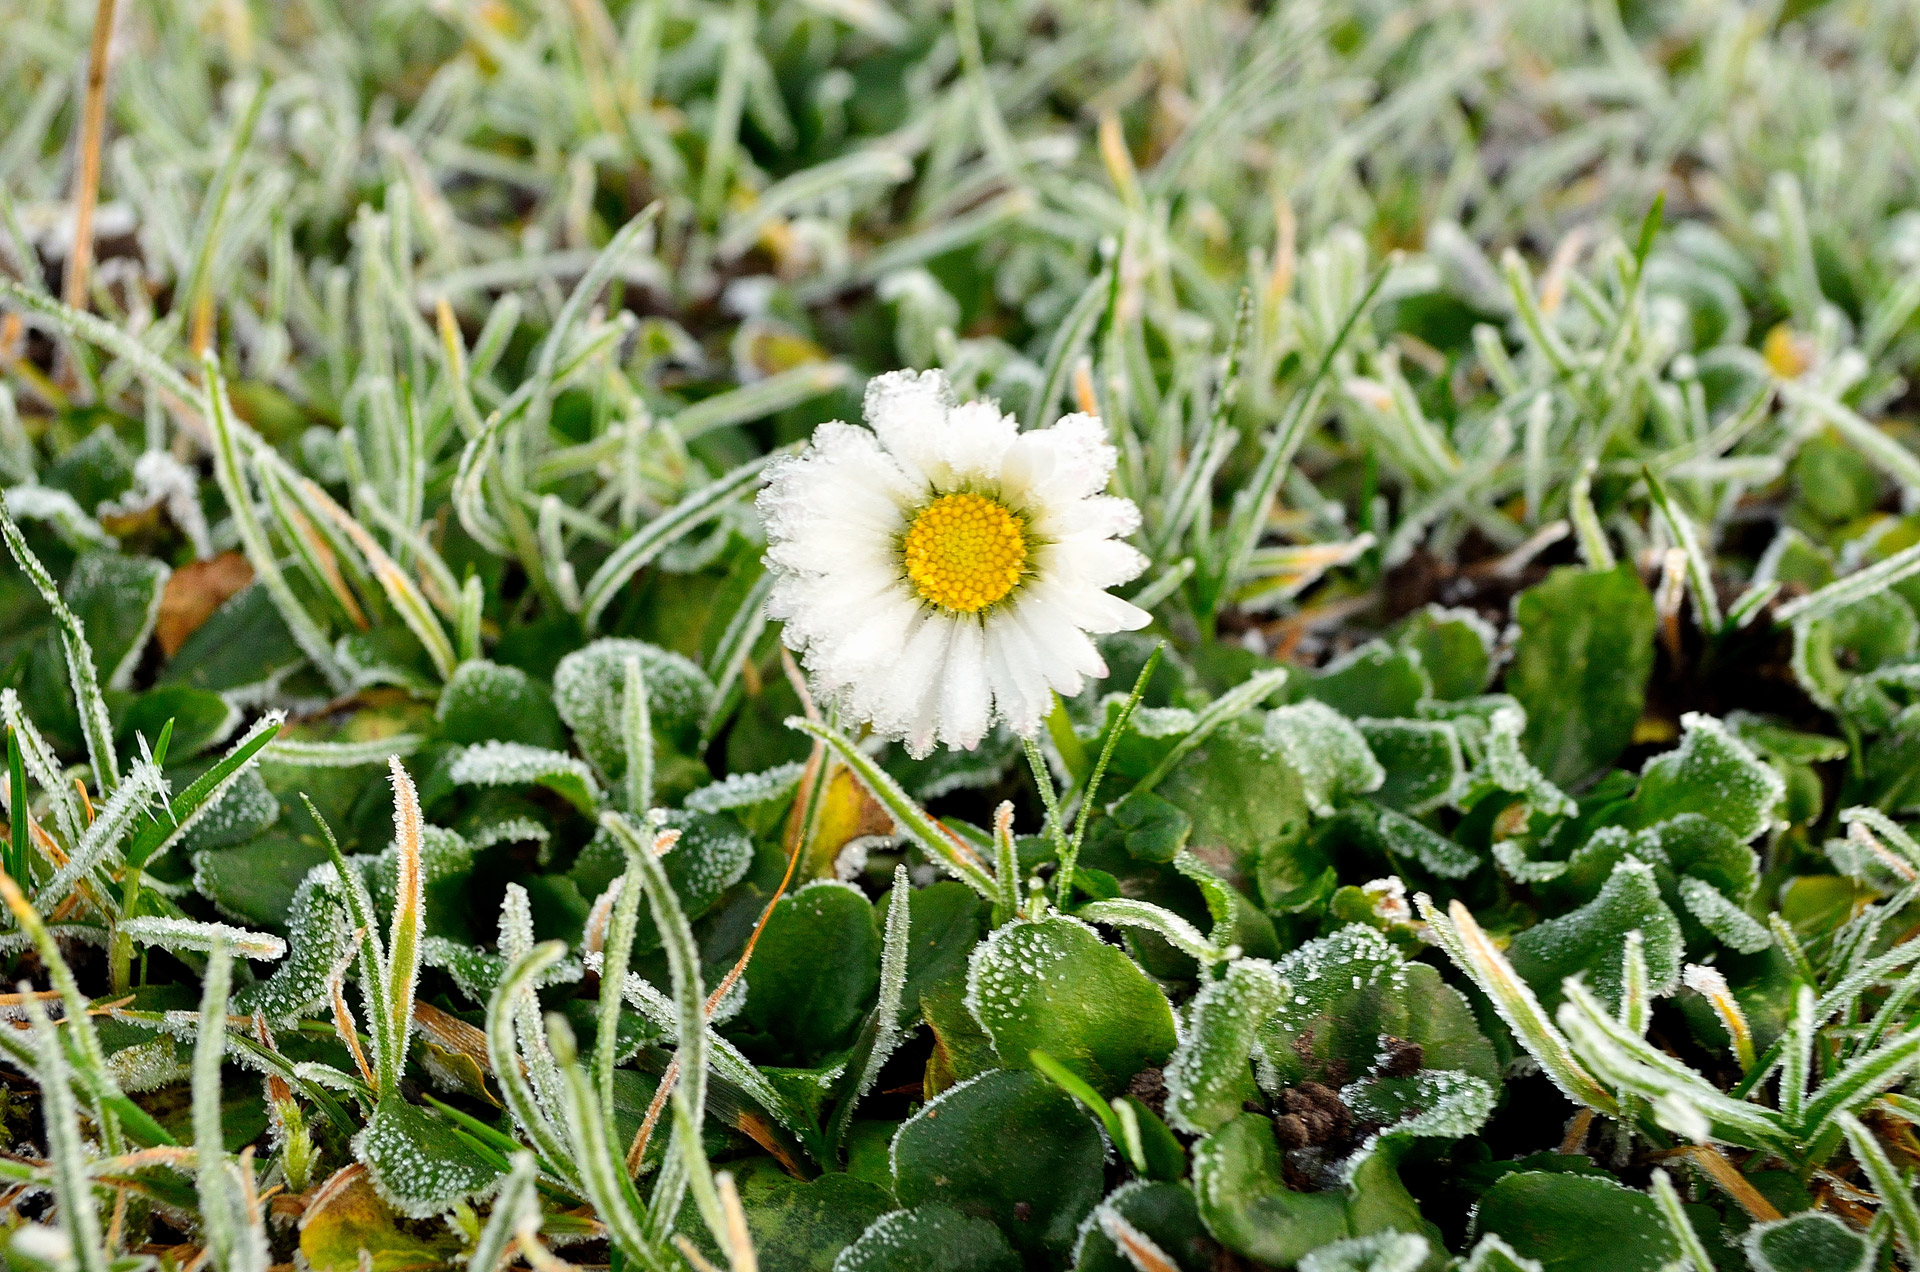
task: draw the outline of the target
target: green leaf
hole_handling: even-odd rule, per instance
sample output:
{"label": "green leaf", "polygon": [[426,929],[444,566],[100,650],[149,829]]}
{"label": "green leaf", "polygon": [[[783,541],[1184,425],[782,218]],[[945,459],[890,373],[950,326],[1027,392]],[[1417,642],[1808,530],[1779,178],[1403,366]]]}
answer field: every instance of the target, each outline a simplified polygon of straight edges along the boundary
{"label": "green leaf", "polygon": [[181,685],[162,686],[139,695],[117,718],[117,737],[131,750],[138,751],[133,739],[136,734],[145,737],[152,746],[169,723],[173,725],[167,756],[169,766],[191,759],[226,736],[240,718],[240,712],[217,693]]}
{"label": "green leaf", "polygon": [[1818,704],[1831,710],[1839,704],[1848,686],[1859,676],[1907,660],[1920,644],[1920,620],[1907,600],[1892,590],[1865,595],[1824,616],[1805,618],[1793,624],[1794,644],[1791,667],[1799,684]]}
{"label": "green leaf", "polygon": [[1405,646],[1397,648],[1376,638],[1334,661],[1318,674],[1297,680],[1294,697],[1320,702],[1349,717],[1388,717],[1413,715],[1419,702],[1431,695],[1432,685],[1419,653]]}
{"label": "green leaf", "polygon": [[1055,917],[1037,922],[1017,921],[997,930],[974,953],[969,966],[967,1006],[991,1039],[1004,1065],[1026,1067],[1031,1050],[1044,1050],[1107,1098],[1120,1093],[1137,1072],[1164,1064],[1174,1049],[1176,1037],[1172,1011],[1164,995],[1121,950],[1103,942],[1091,927],[1071,918]]}
{"label": "green leaf", "polygon": [[1305,842],[1310,818],[1302,781],[1277,745],[1246,721],[1234,720],[1222,726],[1182,760],[1156,792],[1192,816],[1191,850],[1209,860],[1234,863],[1243,877],[1258,880],[1259,894],[1271,910],[1290,892],[1310,885],[1327,863]]}
{"label": "green leaf", "polygon": [[834,881],[822,881],[780,900],[754,953],[747,977],[748,995],[738,1025],[763,1037],[770,1052],[786,1063],[808,1063],[847,1045],[878,991],[881,935],[872,904],[858,890]]}
{"label": "green leaf", "polygon": [[312,837],[280,829],[237,847],[204,852],[194,856],[195,888],[223,913],[244,922],[275,928],[286,926],[295,893],[311,869],[328,859],[324,844]]}
{"label": "green leaf", "polygon": [[1139,1265],[1120,1251],[1109,1231],[1114,1217],[1132,1231],[1150,1240],[1160,1253],[1173,1260],[1173,1272],[1213,1272],[1217,1249],[1201,1220],[1192,1192],[1182,1183],[1133,1181],[1118,1186],[1101,1204],[1084,1228],[1075,1253],[1074,1272],[1137,1272]]}
{"label": "green leaf", "polygon": [[1432,683],[1432,697],[1457,701],[1483,692],[1492,676],[1492,652],[1497,633],[1472,609],[1449,609],[1431,604],[1409,617],[1396,639],[1400,645],[1419,654],[1421,665]]}
{"label": "green leaf", "polygon": [[1242,959],[1229,964],[1224,976],[1204,984],[1189,1008],[1188,1027],[1166,1071],[1168,1117],[1176,1127],[1191,1134],[1207,1134],[1220,1128],[1240,1113],[1244,1103],[1259,1096],[1250,1066],[1258,1031],[1277,1008],[1288,988],[1272,964],[1260,960]]}
{"label": "green leaf", "polygon": [[[825,1174],[809,1182],[794,1178],[764,1156],[735,1167],[737,1188],[760,1267],[798,1272],[834,1272],[837,1255],[860,1237],[869,1226],[892,1208],[892,1200],[881,1187],[844,1173]],[[720,1251],[698,1224],[682,1223],[700,1233],[695,1243],[721,1266]]]}
{"label": "green leaf", "polygon": [[1310,1254],[1299,1263],[1299,1272],[1416,1272],[1427,1262],[1431,1248],[1426,1237],[1405,1232],[1385,1232],[1334,1243]]}
{"label": "green leaf", "polygon": [[1453,800],[1464,784],[1465,770],[1458,734],[1451,724],[1442,721],[1361,719],[1355,723],[1369,750],[1384,771],[1384,781],[1372,794],[1373,801],[1403,813],[1421,815]]}
{"label": "green leaf", "polygon": [[1462,1071],[1492,1084],[1499,1080],[1499,1066],[1491,1045],[1480,1032],[1464,999],[1428,964],[1405,961],[1397,948],[1375,928],[1353,923],[1328,937],[1308,942],[1280,960],[1276,971],[1288,988],[1259,1031],[1261,1085],[1271,1093],[1309,1078],[1338,1086],[1369,1073],[1389,1047],[1388,1039],[1419,1045],[1424,1069]]}
{"label": "green leaf", "polygon": [[970,1215],[938,1201],[883,1215],[833,1263],[833,1272],[1019,1272],[1022,1264],[1000,1229],[988,1220]]}
{"label": "green leaf", "polygon": [[454,743],[469,744],[493,740],[516,741],[552,751],[564,747],[560,720],[549,695],[537,687],[523,670],[482,660],[470,660],[460,664],[441,692],[435,712],[443,737]]}
{"label": "green leaf", "polygon": [[1071,1249],[1080,1222],[1102,1197],[1105,1149],[1096,1126],[1067,1095],[1034,1073],[999,1069],[952,1088],[903,1123],[893,1142],[896,1198],[908,1207],[937,1202],[998,1225],[1014,1246],[1030,1258],[1059,1260]]}
{"label": "green leaf", "polygon": [[1278,749],[1299,777],[1307,804],[1317,815],[1331,815],[1345,798],[1378,790],[1385,780],[1385,773],[1359,730],[1346,718],[1324,703],[1310,700],[1269,711],[1263,736]]}
{"label": "green leaf", "polygon": [[1742,1243],[1755,1272],[1869,1272],[1878,1265],[1879,1243],[1871,1242],[1833,1216],[1822,1212],[1812,1211],[1753,1226]]}
{"label": "green leaf", "polygon": [[1562,1000],[1562,980],[1583,972],[1591,989],[1617,1011],[1622,995],[1622,951],[1627,934],[1637,929],[1642,934],[1649,976],[1656,996],[1670,993],[1677,986],[1684,947],[1679,922],[1663,902],[1652,867],[1635,858],[1620,861],[1594,900],[1563,916],[1541,922],[1516,936],[1507,952],[1514,970],[1529,983],[1549,1011]]}
{"label": "green leaf", "polygon": [[1644,709],[1646,686],[1653,665],[1656,618],[1653,602],[1630,563],[1605,572],[1561,566],[1515,602],[1515,619],[1520,631],[1505,684],[1526,710],[1525,752],[1549,779],[1563,785],[1575,784],[1610,764],[1631,741],[1634,727]]}
{"label": "green leaf", "polygon": [[1682,1253],[1650,1197],[1599,1176],[1526,1171],[1505,1175],[1482,1197],[1477,1214],[1478,1232],[1500,1236],[1520,1257],[1538,1260],[1545,1272],[1659,1272]]}
{"label": "green leaf", "polygon": [[1256,1114],[1242,1113],[1194,1147],[1193,1188],[1200,1215],[1213,1236],[1225,1246],[1248,1257],[1281,1266],[1290,1266],[1312,1251],[1349,1235],[1345,1198],[1340,1192],[1298,1193],[1286,1187],[1272,1122]]}
{"label": "green leaf", "polygon": [[353,1142],[355,1156],[365,1164],[381,1197],[401,1215],[425,1219],[444,1211],[454,1203],[491,1188],[504,1174],[490,1154],[484,1153],[437,1115],[390,1095],[379,1102],[371,1119]]}
{"label": "green leaf", "polygon": [[1684,734],[1678,747],[1647,762],[1629,814],[1633,825],[1643,827],[1686,813],[1697,813],[1720,823],[1744,844],[1765,830],[1785,792],[1784,780],[1718,720],[1697,712],[1683,715]]}
{"label": "green leaf", "polygon": [[171,572],[165,564],[153,558],[130,556],[115,552],[89,552],[77,558],[62,587],[64,600],[83,624],[94,653],[103,689],[126,689],[157,619],[161,596]]}
{"label": "green leaf", "polygon": [[699,666],[683,656],[640,641],[625,639],[599,639],[563,657],[554,670],[553,703],[585,754],[608,781],[617,781],[625,772],[626,760],[623,721],[626,659],[638,658],[647,692],[649,716],[657,747],[665,745],[685,751],[695,745],[712,700],[713,686]]}

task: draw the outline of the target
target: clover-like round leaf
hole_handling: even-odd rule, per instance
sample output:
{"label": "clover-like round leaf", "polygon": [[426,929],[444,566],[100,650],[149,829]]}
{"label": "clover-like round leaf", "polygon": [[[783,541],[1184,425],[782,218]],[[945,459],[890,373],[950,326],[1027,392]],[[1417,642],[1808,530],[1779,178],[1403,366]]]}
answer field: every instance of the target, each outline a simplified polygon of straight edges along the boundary
{"label": "clover-like round leaf", "polygon": [[1105,1146],[1097,1129],[1073,1099],[1035,1073],[997,1069],[949,1089],[901,1125],[892,1146],[896,1198],[905,1206],[942,1203],[968,1215],[994,1222],[1029,1259],[1059,1260],[1072,1248],[1080,1222],[1100,1199],[1104,1185]]}
{"label": "clover-like round leaf", "polygon": [[1022,1264],[1002,1232],[992,1223],[940,1203],[929,1203],[906,1210],[892,1211],[873,1222],[856,1242],[844,1249],[834,1262],[832,1272],[1018,1272]]}
{"label": "clover-like round leaf", "polygon": [[1137,1072],[1166,1063],[1177,1040],[1172,1012],[1166,997],[1123,951],[1102,941],[1091,927],[1071,918],[1055,917],[1036,922],[1017,922],[998,929],[971,957],[968,978],[968,1008],[992,1040],[1003,1064],[1025,1069],[1031,1050],[1043,1050],[1107,1097],[1120,1093]]}
{"label": "clover-like round leaf", "polygon": [[1477,1214],[1478,1232],[1498,1235],[1521,1257],[1537,1260],[1545,1272],[1659,1272],[1682,1253],[1651,1198],[1602,1176],[1528,1171],[1505,1175],[1482,1197]]}

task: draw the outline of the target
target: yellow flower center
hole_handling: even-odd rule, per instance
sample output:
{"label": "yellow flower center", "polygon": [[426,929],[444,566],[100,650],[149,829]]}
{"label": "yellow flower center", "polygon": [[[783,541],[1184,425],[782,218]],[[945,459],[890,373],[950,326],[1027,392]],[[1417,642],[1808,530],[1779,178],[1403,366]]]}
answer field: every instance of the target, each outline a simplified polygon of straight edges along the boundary
{"label": "yellow flower center", "polygon": [[959,613],[974,613],[1004,598],[1018,584],[1027,562],[1028,544],[1022,520],[997,500],[973,493],[958,493],[941,496],[918,513],[905,535],[903,549],[907,573],[920,596],[931,604]]}

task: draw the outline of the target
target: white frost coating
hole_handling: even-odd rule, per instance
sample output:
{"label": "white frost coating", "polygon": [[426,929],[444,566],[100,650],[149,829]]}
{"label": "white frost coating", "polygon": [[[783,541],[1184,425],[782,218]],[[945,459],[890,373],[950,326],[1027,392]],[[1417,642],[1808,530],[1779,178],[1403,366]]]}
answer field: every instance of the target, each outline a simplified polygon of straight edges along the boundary
{"label": "white frost coating", "polygon": [[761,772],[729,774],[726,778],[693,791],[684,800],[685,807],[692,811],[714,813],[737,808],[749,807],[782,798],[796,791],[806,764],[802,761],[793,761]]}
{"label": "white frost coating", "polygon": [[93,517],[89,516],[69,493],[55,488],[37,485],[22,485],[5,490],[5,498],[16,520],[39,520],[49,523],[66,545],[77,550],[112,547],[115,542]]}
{"label": "white frost coating", "polygon": [[1493,1110],[1497,1095],[1492,1086],[1479,1077],[1456,1070],[1422,1070],[1406,1078],[1363,1079],[1342,1089],[1341,1096],[1359,1120],[1383,1126],[1376,1139],[1404,1137],[1458,1138],[1476,1133]]}
{"label": "white frost coating", "polygon": [[134,516],[164,504],[169,518],[192,546],[196,557],[203,560],[213,555],[213,544],[199,496],[199,483],[195,474],[166,451],[150,450],[144,452],[134,461],[132,486],[118,498],[100,503],[96,513],[102,518]]}
{"label": "white frost coating", "polygon": [[498,786],[541,784],[556,781],[576,780],[592,802],[599,803],[604,797],[593,771],[585,762],[564,753],[514,742],[491,741],[464,748],[455,755],[448,769],[450,779],[457,785]]}
{"label": "white frost coating", "polygon": [[608,638],[595,641],[563,658],[555,669],[553,698],[556,709],[596,768],[609,779],[625,769],[625,748],[623,722],[626,659],[639,659],[647,691],[650,718],[656,735],[669,735],[690,725],[698,727],[710,705],[714,689],[702,669],[685,657],[637,640]]}
{"label": "white frost coating", "polygon": [[472,848],[477,851],[502,842],[532,842],[545,846],[551,841],[552,831],[528,817],[512,817],[490,824],[473,832],[469,839]]}
{"label": "white frost coating", "polygon": [[76,559],[63,586],[63,593],[75,602],[83,596],[104,591],[113,597],[116,612],[139,606],[139,613],[128,646],[113,666],[99,668],[103,689],[127,689],[156,623],[166,582],[172,573],[171,568],[153,558],[128,556],[112,551],[84,553]]}
{"label": "white frost coating", "polygon": [[1298,1264],[1298,1272],[1416,1272],[1427,1260],[1431,1249],[1427,1238],[1416,1234],[1397,1232],[1385,1232],[1367,1236],[1336,1241],[1307,1254]]}
{"label": "white frost coating", "polygon": [[169,950],[211,951],[216,941],[223,942],[235,953],[250,959],[269,961],[281,959],[287,952],[287,943],[278,936],[220,923],[159,916],[138,916],[121,921],[117,930],[136,942]]}
{"label": "white frost coating", "polygon": [[1544,1272],[1543,1266],[1539,1261],[1519,1255],[1501,1238],[1494,1234],[1486,1234],[1474,1247],[1466,1263],[1460,1268],[1460,1272]]}
{"label": "white frost coating", "polygon": [[1275,745],[1298,775],[1309,807],[1321,817],[1333,814],[1338,798],[1378,790],[1386,776],[1359,730],[1341,714],[1322,703],[1310,700],[1274,709],[1267,714],[1264,738]]}
{"label": "white frost coating", "polygon": [[1716,887],[1700,878],[1686,875],[1677,882],[1680,898],[1690,913],[1720,941],[1736,951],[1746,954],[1756,953],[1771,946],[1774,941],[1767,928],[1743,910]]}
{"label": "white frost coating", "polygon": [[1526,722],[1525,712],[1516,705],[1498,709],[1491,715],[1483,742],[1483,753],[1480,768],[1473,776],[1494,788],[1520,795],[1538,811],[1549,815],[1573,816],[1578,809],[1574,801],[1549,780],[1524,754],[1521,744]]}
{"label": "white frost coating", "polygon": [[1224,978],[1207,982],[1191,1004],[1187,1029],[1164,1072],[1167,1088],[1166,1113],[1176,1129],[1201,1136],[1218,1129],[1239,1112],[1239,1094],[1244,1086],[1259,1027],[1288,992],[1288,986],[1271,962],[1244,958],[1231,963]]}
{"label": "white frost coating", "polygon": [[167,796],[167,782],[160,769],[148,762],[135,762],[126,778],[84,832],[68,860],[47,883],[33,894],[33,905],[43,913],[50,913],[81,878],[107,861],[117,859],[140,814],[156,803],[164,803]]}
{"label": "white frost coating", "polygon": [[278,737],[263,749],[263,758],[284,765],[300,767],[351,767],[386,763],[390,758],[411,756],[427,741],[422,735],[401,733],[382,738],[356,742],[311,741]]}
{"label": "white frost coating", "polygon": [[[1641,772],[1642,789],[1669,790],[1688,800],[1687,811],[1703,812],[1727,826],[1743,843],[1751,840],[1770,825],[1775,807],[1785,796],[1785,782],[1777,770],[1761,761],[1747,744],[1727,730],[1719,719],[1692,711],[1682,716],[1683,736],[1678,747],[1648,761]],[[1699,804],[1701,791],[1712,792],[1711,810]]]}
{"label": "white frost coating", "polygon": [[[148,858],[149,864],[163,857],[202,821],[244,775],[252,773],[261,755],[257,752],[218,783],[203,802],[173,829]],[[227,751],[228,756],[242,751],[263,733],[284,724],[285,712],[276,710],[265,714],[240,738]]]}

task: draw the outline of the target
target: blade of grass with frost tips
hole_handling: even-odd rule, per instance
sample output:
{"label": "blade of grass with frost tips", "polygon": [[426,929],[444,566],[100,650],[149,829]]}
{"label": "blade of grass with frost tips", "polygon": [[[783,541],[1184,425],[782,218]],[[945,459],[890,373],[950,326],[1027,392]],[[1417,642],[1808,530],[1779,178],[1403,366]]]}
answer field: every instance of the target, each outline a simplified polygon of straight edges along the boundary
{"label": "blade of grass with frost tips", "polygon": [[1842,403],[1823,393],[1802,387],[1790,381],[1782,381],[1778,387],[1789,402],[1828,423],[1864,457],[1908,490],[1920,489],[1920,458],[1886,433]]}
{"label": "blade of grass with frost tips", "polygon": [[1797,989],[1793,1011],[1783,1037],[1785,1044],[1778,1087],[1779,1108],[1782,1115],[1791,1121],[1797,1122],[1803,1114],[1808,1080],[1812,1068],[1817,1022],[1813,989],[1803,983]]}
{"label": "blade of grass with frost tips", "polygon": [[654,744],[647,682],[638,656],[630,656],[625,660],[622,711],[622,731],[626,763],[625,781],[628,813],[636,817],[644,817],[653,805],[654,763]]}
{"label": "blade of grass with frost tips", "polygon": [[302,494],[314,503],[345,533],[362,556],[392,606],[428,654],[442,680],[450,679],[458,661],[441,620],[415,582],[379,544],[372,534],[310,479],[302,478],[297,481]]}
{"label": "blade of grass with frost tips", "polygon": [[1334,362],[1369,309],[1391,270],[1392,260],[1377,268],[1362,294],[1319,359],[1310,377],[1296,390],[1281,420],[1265,441],[1258,466],[1245,487],[1234,495],[1217,568],[1208,570],[1203,590],[1207,593],[1206,608],[1211,615],[1228,589],[1241,575],[1263,533],[1270,508],[1293,457],[1304,438]]}
{"label": "blade of grass with frost tips", "polygon": [[619,889],[604,935],[600,973],[599,1011],[594,1062],[594,1077],[599,1101],[604,1108],[613,1109],[614,1091],[614,1073],[618,1058],[617,1027],[623,1004],[623,994],[637,929],[643,879],[629,849],[625,873],[615,881]]}
{"label": "blade of grass with frost tips", "polygon": [[379,1075],[379,1095],[382,1100],[396,1095],[405,1064],[408,1041],[413,1024],[413,1006],[420,967],[424,922],[424,884],[421,854],[424,823],[416,788],[397,757],[388,762],[393,795],[395,840],[398,850],[395,905],[387,948],[384,987],[388,1005],[387,1038],[375,1059]]}
{"label": "blade of grass with frost tips", "polygon": [[19,735],[10,727],[5,729],[6,735],[9,824],[9,838],[4,869],[15,878],[31,881],[30,864],[32,856],[29,797]]}
{"label": "blade of grass with frost tips", "polygon": [[63,653],[97,791],[103,796],[112,795],[119,781],[119,768],[114,745],[112,724],[101,689],[94,656],[81,621],[64,602],[54,581],[30,546],[13,518],[4,494],[0,494],[0,531],[12,557],[52,611],[58,625]]}
{"label": "blade of grass with frost tips", "polygon": [[1675,1241],[1679,1245],[1692,1272],[1716,1272],[1716,1267],[1686,1214],[1680,1198],[1665,1170],[1657,1168],[1652,1171],[1651,1190],[1660,1212]]}
{"label": "blade of grass with frost tips", "polygon": [[1653,502],[1669,532],[1685,554],[1689,588],[1695,603],[1696,619],[1702,630],[1711,636],[1723,630],[1723,619],[1712,577],[1712,566],[1702,547],[1691,517],[1675,505],[1665,484],[1650,466],[1642,469]]}
{"label": "blade of grass with frost tips", "polygon": [[898,831],[914,841],[928,856],[944,864],[950,873],[990,901],[996,898],[995,881],[970,850],[922,809],[875,761],[838,730],[802,717],[789,717],[786,726],[804,732],[827,745],[873,795],[894,820]]}
{"label": "blade of grass with frost tips", "polygon": [[143,866],[169,849],[217,804],[219,800],[277,737],[284,721],[284,712],[272,711],[261,717],[223,756],[170,801],[165,820],[156,818],[140,828],[123,856],[130,865]]}
{"label": "blade of grass with frost tips", "polygon": [[124,785],[106,802],[61,867],[34,893],[34,905],[44,913],[52,913],[80,881],[100,866],[124,857],[123,841],[142,812],[151,804],[158,803],[164,796],[165,778],[158,768],[143,761],[136,764]]}
{"label": "blade of grass with frost tips", "polygon": [[199,222],[196,226],[191,268],[175,294],[174,306],[191,314],[203,305],[211,303],[211,297],[204,294],[211,283],[215,255],[232,192],[267,96],[267,87],[263,81],[254,81],[246,104],[234,129],[227,154],[207,192]]}
{"label": "blade of grass with frost tips", "polygon": [[216,479],[230,511],[248,561],[296,643],[335,692],[345,692],[349,681],[334,657],[330,641],[289,586],[256,513],[241,460],[225,384],[216,359],[210,353],[202,359],[209,390],[205,396],[209,421],[214,433],[214,462]]}
{"label": "blade of grass with frost tips", "polygon": [[205,395],[158,355],[123,329],[96,316],[67,306],[50,296],[24,287],[10,279],[0,277],[0,297],[48,320],[60,331],[87,342],[124,361],[190,409],[203,410]]}
{"label": "blade of grass with frost tips", "polygon": [[855,1108],[878,1080],[881,1069],[902,1040],[899,1018],[908,967],[910,920],[909,897],[911,889],[905,865],[896,865],[885,919],[878,999],[857,1039],[840,1086],[837,1104],[827,1130],[827,1143],[836,1153],[844,1142]]}
{"label": "blade of grass with frost tips", "polygon": [[1691,1068],[1624,1028],[1576,978],[1565,982],[1566,999],[1557,1016],[1580,1056],[1612,1083],[1656,1105],[1663,1101],[1680,1101],[1712,1128],[1716,1137],[1784,1153],[1793,1143],[1792,1130],[1778,1112],[1726,1095]]}
{"label": "blade of grass with frost tips", "polygon": [[1841,1113],[1836,1117],[1857,1159],[1881,1199],[1881,1213],[1886,1216],[1909,1262],[1920,1257],[1920,1206],[1916,1205],[1912,1183],[1893,1164],[1881,1142],[1870,1129],[1849,1113]]}
{"label": "blade of grass with frost tips", "polygon": [[64,780],[58,759],[26,714],[15,689],[0,689],[0,718],[19,742],[24,766],[44,792],[62,836],[69,842],[78,842],[83,832],[81,817],[71,789]]}
{"label": "blade of grass with frost tips", "polygon": [[1148,793],[1167,777],[1185,756],[1199,746],[1225,722],[1255,707],[1281,688],[1290,674],[1285,667],[1276,667],[1259,672],[1219,697],[1196,714],[1193,726],[1134,788],[1135,793]]}
{"label": "blade of grass with frost tips", "polygon": [[196,1180],[208,1249],[217,1268],[232,1267],[241,1236],[234,1226],[235,1210],[231,1194],[222,1124],[221,1067],[226,1054],[227,1002],[230,983],[230,957],[224,942],[216,942],[205,973],[192,1071],[192,1120],[197,1158]]}
{"label": "blade of grass with frost tips", "polygon": [[251,959],[270,961],[285,957],[287,942],[279,936],[236,927],[223,923],[150,916],[136,916],[122,920],[117,926],[118,932],[139,943],[170,950],[186,950],[210,953],[217,947]]}
{"label": "blade of grass with frost tips", "polygon": [[710,484],[692,492],[618,547],[591,577],[582,592],[582,619],[589,632],[597,626],[599,617],[616,592],[638,572],[686,534],[716,516],[753,486],[769,463],[794,449],[790,447],[740,465]]}
{"label": "blade of grass with frost tips", "polygon": [[1089,901],[1073,911],[1075,916],[1089,922],[1153,931],[1204,966],[1212,966],[1225,960],[1226,954],[1210,942],[1191,923],[1169,910],[1149,902],[1128,898]]}
{"label": "blade of grass with frost tips", "polygon": [[52,987],[61,997],[66,1025],[72,1037],[81,1068],[78,1076],[89,1087],[94,1099],[103,1142],[110,1154],[121,1152],[123,1123],[143,1144],[172,1144],[172,1138],[138,1105],[126,1098],[107,1063],[107,1058],[92,1019],[91,1007],[47,925],[10,876],[0,875],[0,898],[32,942]]}
{"label": "blade of grass with frost tips", "polygon": [[780,371],[755,382],[708,397],[683,408],[667,422],[685,442],[717,429],[760,420],[852,383],[857,377],[853,370],[841,362],[812,362]]}
{"label": "blade of grass with frost tips", "polygon": [[656,200],[631,219],[617,232],[588,268],[559,311],[541,347],[534,369],[533,383],[537,392],[546,392],[554,382],[560,354],[574,327],[613,276],[625,257],[661,213],[662,205]]}
{"label": "blade of grass with frost tips", "polygon": [[[645,1208],[621,1160],[608,1141],[607,1130],[612,1121],[610,1107],[594,1097],[591,1080],[580,1064],[572,1029],[558,1013],[548,1016],[549,1040],[563,1079],[566,1101],[562,1123],[572,1150],[572,1162],[600,1221],[606,1226],[611,1243],[623,1254],[646,1265],[656,1263],[645,1226]],[[603,1022],[603,1033],[611,1030],[612,1022]]]}
{"label": "blade of grass with frost tips", "polygon": [[539,1217],[535,1186],[538,1170],[533,1154],[523,1150],[514,1154],[508,1176],[495,1196],[489,1217],[475,1241],[466,1265],[469,1272],[497,1272],[508,1257],[519,1228],[530,1225],[537,1228]]}
{"label": "blade of grass with frost tips", "polygon": [[[653,843],[648,842],[624,816],[611,812],[603,814],[599,822],[619,840],[644,883],[648,905],[668,961],[675,1007],[676,1061],[680,1078],[672,1093],[676,1137],[685,1136],[698,1148],[705,1105],[709,1044],[705,991],[701,981],[699,949]],[[663,1246],[681,1207],[681,1190],[663,1173],[649,1204],[649,1236],[654,1246]]]}
{"label": "blade of grass with frost tips", "polygon": [[42,1121],[47,1135],[54,1194],[63,1225],[81,1272],[108,1272],[108,1255],[82,1137],[66,1059],[60,1037],[39,1001],[29,994],[25,1004],[37,1050],[37,1068],[41,1082]]}
{"label": "blade of grass with frost tips", "polygon": [[1857,570],[1805,596],[1781,606],[1774,612],[1777,623],[1809,622],[1828,617],[1850,604],[1877,594],[1920,571],[1920,544],[1915,544],[1884,559]]}
{"label": "blade of grass with frost tips", "polygon": [[1915,1026],[1873,1051],[1850,1061],[1820,1086],[1807,1101],[1803,1118],[1801,1139],[1808,1144],[1817,1143],[1834,1126],[1838,1115],[1861,1108],[1869,1101],[1901,1080],[1920,1060],[1920,1026]]}
{"label": "blade of grass with frost tips", "polygon": [[423,735],[403,733],[359,742],[338,742],[275,738],[265,749],[263,758],[282,765],[319,768],[350,767],[385,763],[392,757],[406,758],[418,752],[427,740]]}
{"label": "blade of grass with frost tips", "polygon": [[486,1021],[489,1062],[498,1081],[505,1104],[542,1159],[562,1172],[561,1180],[570,1187],[579,1188],[581,1184],[567,1146],[542,1109],[523,1066],[515,1039],[518,998],[567,953],[565,943],[549,940],[515,957],[489,1000]]}
{"label": "blade of grass with frost tips", "polygon": [[1534,1056],[1556,1086],[1577,1102],[1611,1116],[1617,1109],[1616,1101],[1579,1062],[1566,1038],[1544,1012],[1531,988],[1519,977],[1463,904],[1454,900],[1443,915],[1424,892],[1415,897],[1419,912],[1455,965],[1479,987],[1530,1054]]}

